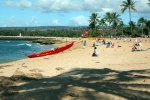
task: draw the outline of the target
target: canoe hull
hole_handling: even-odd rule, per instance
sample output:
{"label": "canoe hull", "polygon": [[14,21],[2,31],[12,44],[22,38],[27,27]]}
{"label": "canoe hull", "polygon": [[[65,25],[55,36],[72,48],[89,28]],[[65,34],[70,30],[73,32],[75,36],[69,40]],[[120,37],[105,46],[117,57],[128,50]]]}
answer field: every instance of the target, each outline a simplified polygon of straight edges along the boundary
{"label": "canoe hull", "polygon": [[64,51],[70,48],[74,45],[74,42],[71,43],[61,47],[55,48],[54,50],[50,50],[42,52],[41,53],[28,55],[29,58],[41,57],[45,56],[59,53]]}

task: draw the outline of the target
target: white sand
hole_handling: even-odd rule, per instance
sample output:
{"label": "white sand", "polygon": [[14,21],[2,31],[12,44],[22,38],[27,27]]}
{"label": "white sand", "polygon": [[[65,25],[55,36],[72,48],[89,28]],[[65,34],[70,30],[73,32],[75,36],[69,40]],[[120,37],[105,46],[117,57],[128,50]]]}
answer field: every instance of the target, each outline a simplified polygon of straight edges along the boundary
{"label": "white sand", "polygon": [[[10,89],[6,86],[10,91],[6,91],[3,88],[3,92],[0,92],[0,96],[3,93],[8,94],[16,92],[20,94],[13,95],[12,98],[22,99],[26,98],[27,99],[31,99],[37,100],[48,99],[57,100],[59,97],[59,100],[127,100],[129,99],[148,100],[150,97],[148,94],[150,91],[149,84],[150,86],[150,78],[149,80],[150,72],[150,50],[139,52],[131,52],[131,47],[135,41],[133,38],[131,43],[128,38],[126,43],[121,40],[112,40],[116,45],[120,45],[123,47],[115,48],[108,48],[104,45],[98,46],[98,50],[101,54],[97,57],[92,57],[93,49],[92,45],[95,40],[87,40],[87,47],[85,48],[82,47],[82,42],[77,39],[71,39],[67,38],[67,41],[76,41],[74,46],[70,49],[58,54],[37,58],[29,58],[4,64],[0,64],[0,76],[5,76],[9,77],[15,75],[22,75],[36,77],[44,76],[48,78],[31,82],[20,83],[24,85],[17,85],[16,89],[10,87]],[[143,44],[142,49],[150,48],[150,39],[141,39]],[[59,74],[63,74],[55,80],[53,76],[61,75]],[[8,96],[3,95],[5,99]],[[70,76],[72,81],[67,77]],[[146,43],[145,40],[149,40]],[[73,70],[77,68],[79,70]],[[60,45],[65,45],[64,43]]]}
{"label": "white sand", "polygon": [[[66,38],[69,42],[71,40],[76,41],[74,46],[73,48],[58,54],[37,58],[29,58],[21,60],[3,64],[0,64],[1,67],[0,72],[0,76],[9,76],[7,77],[14,75],[17,70],[26,74],[33,73],[33,70],[36,70],[36,72],[40,72],[43,76],[55,76],[73,69],[76,68],[98,68],[96,69],[108,68],[112,69],[125,71],[126,70],[134,70],[149,69],[150,67],[150,50],[141,52],[131,52],[131,47],[135,41],[135,39],[132,39],[132,42],[128,42],[129,40],[128,38],[126,42],[123,42],[123,40],[112,40],[116,45],[120,45],[123,47],[115,48],[108,48],[107,49],[105,45],[98,46],[98,50],[101,54],[97,57],[92,57],[93,50],[92,43],[96,40],[91,40],[87,39],[87,47],[85,48],[82,47],[82,43],[81,40],[77,39],[72,39]],[[143,41],[142,44],[143,44],[142,49],[150,48],[150,39],[138,39]],[[149,40],[146,43],[145,40]],[[61,68],[61,70],[58,69]]]}

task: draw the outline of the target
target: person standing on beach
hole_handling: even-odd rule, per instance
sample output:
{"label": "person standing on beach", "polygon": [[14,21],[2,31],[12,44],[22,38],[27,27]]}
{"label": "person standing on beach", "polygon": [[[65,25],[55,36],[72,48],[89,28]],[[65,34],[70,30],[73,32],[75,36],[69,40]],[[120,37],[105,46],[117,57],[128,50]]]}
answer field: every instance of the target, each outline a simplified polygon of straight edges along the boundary
{"label": "person standing on beach", "polygon": [[96,45],[94,41],[93,46],[94,48]]}
{"label": "person standing on beach", "polygon": [[83,48],[85,48],[87,44],[85,39],[83,43]]}

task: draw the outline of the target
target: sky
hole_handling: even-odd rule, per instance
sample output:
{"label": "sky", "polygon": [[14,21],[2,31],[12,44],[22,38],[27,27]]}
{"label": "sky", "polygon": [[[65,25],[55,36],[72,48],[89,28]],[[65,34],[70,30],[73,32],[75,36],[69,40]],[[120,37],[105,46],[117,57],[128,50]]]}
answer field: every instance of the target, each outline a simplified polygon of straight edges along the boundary
{"label": "sky", "polygon": [[[126,25],[129,21],[129,16],[128,11],[122,14],[120,10],[121,8],[120,4],[121,6],[123,0],[0,0],[0,27],[21,27],[40,26],[88,26],[89,24],[89,18],[92,13],[98,13],[101,19],[102,18],[103,18],[106,12],[116,12],[121,15],[121,17]],[[143,17],[147,19],[150,19],[150,6],[147,5],[148,0],[133,0],[137,3],[135,3],[135,8],[138,10],[135,12],[132,11],[132,19],[133,21],[137,21],[140,17]]]}

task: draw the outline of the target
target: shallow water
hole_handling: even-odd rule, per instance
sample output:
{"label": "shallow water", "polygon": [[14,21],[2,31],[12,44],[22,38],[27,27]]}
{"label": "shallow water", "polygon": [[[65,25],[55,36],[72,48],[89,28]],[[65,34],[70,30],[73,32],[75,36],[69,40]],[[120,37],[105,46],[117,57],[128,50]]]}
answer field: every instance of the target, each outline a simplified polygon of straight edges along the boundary
{"label": "shallow water", "polygon": [[28,55],[33,53],[37,53],[45,50],[47,50],[55,47],[52,45],[42,45],[38,43],[33,43],[30,41],[25,41],[9,40],[0,40],[0,63],[3,63],[12,61],[26,58],[27,56]]}

